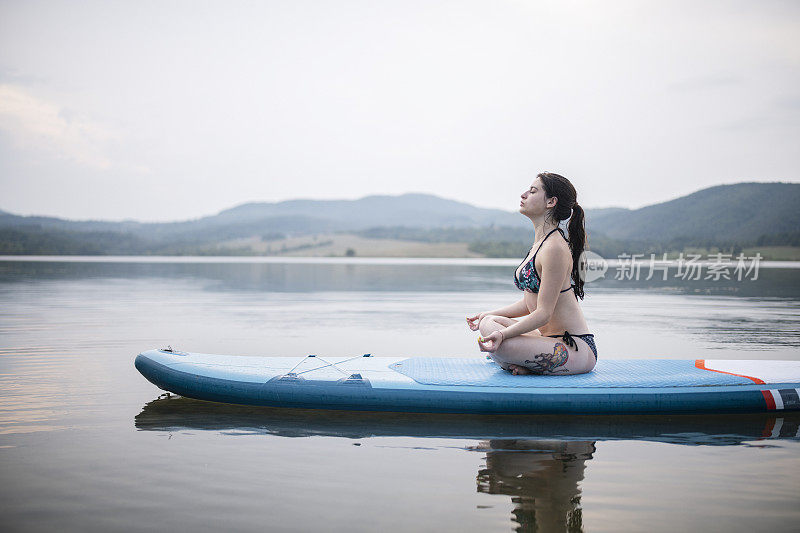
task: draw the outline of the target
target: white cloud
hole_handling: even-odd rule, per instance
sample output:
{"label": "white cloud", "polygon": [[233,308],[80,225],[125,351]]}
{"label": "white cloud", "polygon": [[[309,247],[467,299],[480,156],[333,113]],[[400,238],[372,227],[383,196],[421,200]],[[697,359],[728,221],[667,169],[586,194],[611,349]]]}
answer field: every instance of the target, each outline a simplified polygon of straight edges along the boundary
{"label": "white cloud", "polygon": [[37,98],[28,92],[25,88],[8,84],[0,84],[0,128],[9,134],[18,148],[34,152],[43,151],[82,165],[103,170],[111,167],[111,160],[103,154],[102,144],[111,138],[110,133],[100,125],[80,116],[69,116],[62,107],[54,103]]}

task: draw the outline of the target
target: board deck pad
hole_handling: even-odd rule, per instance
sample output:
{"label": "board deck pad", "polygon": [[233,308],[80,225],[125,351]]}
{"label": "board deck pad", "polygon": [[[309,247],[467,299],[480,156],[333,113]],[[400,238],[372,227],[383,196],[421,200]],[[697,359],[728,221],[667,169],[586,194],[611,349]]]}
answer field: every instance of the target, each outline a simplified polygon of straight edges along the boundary
{"label": "board deck pad", "polygon": [[754,383],[751,379],[735,375],[699,369],[693,360],[599,360],[594,370],[588,374],[559,376],[555,375],[542,376],[532,375],[514,376],[492,361],[473,358],[412,358],[390,365],[391,368],[421,384],[438,385],[526,388],[533,387],[562,388],[569,387],[691,387],[737,385],[749,385]]}

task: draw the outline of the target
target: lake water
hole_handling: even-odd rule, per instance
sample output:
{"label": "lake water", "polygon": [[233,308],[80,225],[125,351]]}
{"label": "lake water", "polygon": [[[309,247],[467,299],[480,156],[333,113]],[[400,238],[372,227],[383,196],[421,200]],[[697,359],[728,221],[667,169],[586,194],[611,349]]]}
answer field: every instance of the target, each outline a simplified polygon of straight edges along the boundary
{"label": "lake water", "polygon": [[[115,259],[25,260],[0,258],[0,517],[4,531],[128,531],[173,530],[308,531],[312,530],[393,531],[709,531],[796,530],[800,515],[800,415],[602,416],[597,417],[413,415],[248,408],[166,397],[136,372],[132,361],[138,352],[168,345],[181,350],[249,355],[282,355],[469,356],[482,357],[463,317],[519,299],[511,277],[516,261]],[[800,264],[784,268],[760,268],[757,280],[684,280],[670,273],[668,279],[602,279],[587,285],[583,308],[602,358],[800,359]]]}

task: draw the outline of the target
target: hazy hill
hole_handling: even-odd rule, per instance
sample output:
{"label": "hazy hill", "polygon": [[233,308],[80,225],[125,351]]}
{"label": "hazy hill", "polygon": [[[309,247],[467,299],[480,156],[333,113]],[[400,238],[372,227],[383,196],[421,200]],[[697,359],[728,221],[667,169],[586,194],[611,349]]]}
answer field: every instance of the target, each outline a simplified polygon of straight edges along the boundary
{"label": "hazy hill", "polygon": [[480,208],[461,202],[441,198],[433,195],[412,193],[398,196],[370,196],[355,200],[320,201],[314,200],[294,200],[275,203],[249,203],[226,210],[211,218],[217,221],[234,222],[283,216],[305,216],[325,219],[334,223],[338,229],[360,229],[376,226],[440,227],[469,227],[493,225],[521,225],[519,215],[501,210]]}
{"label": "hazy hill", "polygon": [[476,227],[496,225],[509,226],[523,226],[527,221],[517,213],[481,208],[464,203],[425,194],[406,194],[398,196],[370,196],[356,200],[293,200],[278,202],[249,203],[224,210],[218,214],[193,220],[168,223],[111,222],[99,221],[72,221],[49,217],[23,217],[0,212],[0,227],[22,226],[71,231],[123,231],[154,239],[184,238],[189,239],[205,238],[212,234],[215,238],[244,237],[269,231],[296,233],[357,230],[378,226],[437,227]]}
{"label": "hazy hill", "polygon": [[790,183],[754,183],[750,182],[716,186],[698,191],[684,197],[634,210],[619,210],[597,213],[589,220],[589,226],[611,238],[665,241],[676,239],[751,241],[763,235],[798,232],[800,228],[800,184]]}
{"label": "hazy hill", "polygon": [[[260,253],[248,243],[270,242],[288,237],[348,232],[374,239],[390,239],[433,243],[466,242],[474,252],[495,256],[515,256],[526,250],[532,237],[530,222],[516,212],[480,208],[464,203],[425,194],[406,194],[398,196],[371,196],[356,200],[299,200],[243,204],[200,219],[168,223],[73,221],[49,217],[23,217],[0,211],[0,253],[23,254],[183,254],[206,253]],[[625,248],[771,244],[800,244],[800,183],[739,183],[708,188],[674,200],[637,209],[609,208],[586,210],[590,248],[604,255],[614,255]]]}

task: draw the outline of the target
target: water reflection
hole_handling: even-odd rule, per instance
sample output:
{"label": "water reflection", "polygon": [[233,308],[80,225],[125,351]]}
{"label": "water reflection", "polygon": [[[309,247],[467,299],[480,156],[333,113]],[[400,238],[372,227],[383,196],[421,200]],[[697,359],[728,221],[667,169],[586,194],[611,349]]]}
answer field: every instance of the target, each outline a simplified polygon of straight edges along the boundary
{"label": "water reflection", "polygon": [[[517,264],[513,259],[508,265],[453,262],[427,263],[412,259],[400,260],[387,264],[328,262],[324,260],[282,263],[274,262],[262,263],[236,262],[214,263],[181,262],[181,258],[172,258],[167,262],[150,262],[144,257],[132,262],[100,262],[16,261],[0,260],[0,283],[30,280],[57,280],[103,278],[172,278],[204,280],[207,290],[237,290],[283,292],[358,291],[439,291],[443,290],[470,291],[494,290],[508,288],[513,270]],[[658,291],[670,293],[791,298],[800,298],[800,268],[769,268],[761,266],[757,280],[747,278],[742,280],[682,279],[678,274],[677,267],[670,267],[666,281],[660,277],[616,280],[614,271],[610,270],[605,277],[591,283],[590,289]]]}
{"label": "water reflection", "polygon": [[221,432],[227,434],[264,434],[290,437],[329,436],[358,439],[376,436],[450,438],[477,440],[552,440],[567,441],[642,440],[684,445],[746,445],[751,442],[772,439],[799,439],[800,413],[787,413],[781,416],[766,413],[703,415],[505,415],[474,415],[365,412],[244,406],[196,400],[169,395],[146,404],[133,422],[138,430],[172,432],[200,430]]}
{"label": "water reflection", "polygon": [[[513,505],[512,516],[517,531],[583,531],[581,486],[599,440],[651,441],[683,446],[721,446],[766,447],[779,440],[800,441],[800,412],[783,415],[753,414],[699,415],[514,416],[352,412],[241,406],[201,401],[165,395],[146,404],[133,422],[138,430],[170,433],[204,431],[217,432],[227,435],[273,435],[295,438],[326,436],[363,440],[373,437],[449,438],[477,442],[465,449],[485,454],[475,476],[478,493],[509,496]],[[495,507],[488,499],[484,507]]]}
{"label": "water reflection", "polygon": [[513,439],[483,441],[475,449],[486,450],[485,467],[478,472],[477,479],[478,491],[483,493],[509,495],[514,506],[513,519],[518,525],[516,531],[524,532],[547,531],[563,531],[572,532],[583,531],[580,484],[584,477],[587,462],[595,451],[595,441],[532,440]]}

